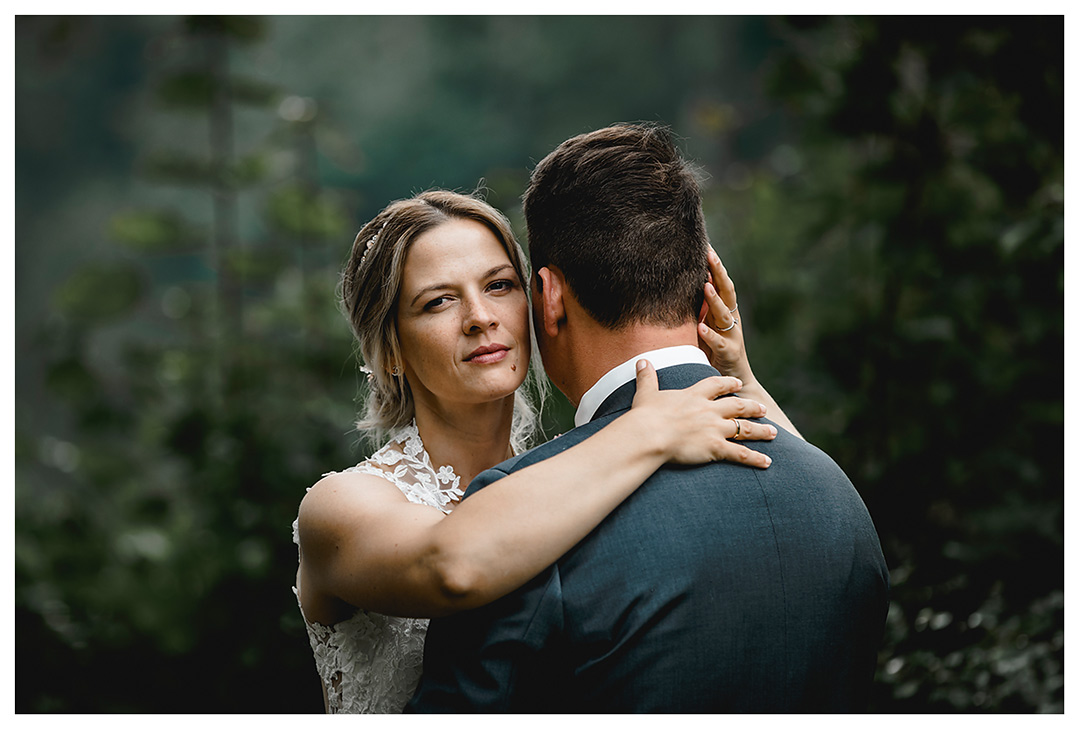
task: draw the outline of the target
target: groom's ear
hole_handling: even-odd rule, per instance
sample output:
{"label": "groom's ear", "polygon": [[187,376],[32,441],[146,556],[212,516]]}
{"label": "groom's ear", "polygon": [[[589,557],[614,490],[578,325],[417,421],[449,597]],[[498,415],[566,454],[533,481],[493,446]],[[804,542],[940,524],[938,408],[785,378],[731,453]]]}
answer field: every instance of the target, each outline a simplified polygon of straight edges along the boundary
{"label": "groom's ear", "polygon": [[558,334],[561,322],[565,321],[565,306],[563,300],[563,295],[565,288],[565,283],[560,271],[544,267],[535,272],[536,285],[540,299],[540,312],[542,319],[541,325],[546,335],[553,337]]}

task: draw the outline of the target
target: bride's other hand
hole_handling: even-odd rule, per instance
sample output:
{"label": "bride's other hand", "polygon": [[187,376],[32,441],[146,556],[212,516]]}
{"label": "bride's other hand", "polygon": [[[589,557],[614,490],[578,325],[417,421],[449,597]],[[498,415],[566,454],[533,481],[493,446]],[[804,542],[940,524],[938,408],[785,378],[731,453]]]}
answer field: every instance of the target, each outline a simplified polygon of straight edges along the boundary
{"label": "bride's other hand", "polygon": [[738,377],[746,383],[753,382],[753,377],[745,347],[742,325],[739,320],[737,299],[734,284],[717,254],[709,247],[708,254],[711,281],[705,284],[705,300],[708,307],[705,318],[698,328],[699,345],[708,356],[712,365],[723,374]]}
{"label": "bride's other hand", "polygon": [[766,415],[766,407],[752,400],[737,397],[721,398],[742,388],[742,382],[733,377],[709,377],[686,389],[660,390],[655,368],[646,359],[638,362],[636,392],[630,413],[640,415],[650,434],[664,440],[663,447],[670,463],[697,464],[713,461],[729,461],[766,469],[771,463],[771,458],[734,441],[773,440],[777,432],[773,426],[748,420]]}
{"label": "bride's other hand", "polygon": [[698,326],[699,347],[708,355],[711,364],[724,375],[738,377],[743,383],[742,394],[766,405],[770,413],[769,418],[799,438],[803,438],[790,420],[752,372],[746,350],[734,284],[718,256],[710,247],[708,251],[708,259],[712,281],[705,284],[706,317]]}

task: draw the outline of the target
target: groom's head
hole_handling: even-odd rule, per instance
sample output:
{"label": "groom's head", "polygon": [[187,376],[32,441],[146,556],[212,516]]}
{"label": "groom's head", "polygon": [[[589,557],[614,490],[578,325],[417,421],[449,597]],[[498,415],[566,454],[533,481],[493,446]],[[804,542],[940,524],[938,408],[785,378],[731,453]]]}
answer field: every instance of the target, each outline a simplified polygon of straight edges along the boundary
{"label": "groom's head", "polygon": [[598,322],[614,330],[636,322],[673,325],[696,319],[703,300],[703,286],[707,276],[707,239],[698,184],[691,166],[681,157],[667,129],[657,125],[621,124],[574,137],[561,144],[536,166],[523,199],[532,271],[551,266],[560,270],[577,299]]}
{"label": "groom's head", "polygon": [[[708,243],[697,180],[691,166],[681,157],[666,127],[649,124],[620,124],[568,139],[543,159],[534,170],[523,199],[536,299],[549,280],[566,291],[574,306],[594,322],[601,332],[627,333],[638,328],[684,328],[696,324],[703,301],[703,288],[709,274],[706,253]],[[552,371],[545,333],[543,303],[534,303],[538,337],[548,372]]]}

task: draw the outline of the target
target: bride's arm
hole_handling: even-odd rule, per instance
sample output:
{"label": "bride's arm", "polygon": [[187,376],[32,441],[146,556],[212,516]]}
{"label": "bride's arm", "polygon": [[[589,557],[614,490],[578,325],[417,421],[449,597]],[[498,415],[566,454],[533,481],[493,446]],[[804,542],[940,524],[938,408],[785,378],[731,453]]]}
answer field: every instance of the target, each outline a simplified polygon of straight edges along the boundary
{"label": "bride's arm", "polygon": [[[632,409],[593,436],[559,454],[514,473],[469,496],[447,516],[434,509],[409,503],[389,482],[369,475],[339,474],[325,479],[310,490],[301,506],[299,520],[304,588],[380,613],[425,617],[443,615],[485,604],[524,584],[580,541],[660,466],[670,461],[689,463],[728,460],[763,468],[768,466],[769,457],[728,440],[735,434],[734,418],[755,418],[765,413],[764,407],[743,398],[715,398],[739,388],[732,378],[709,378],[685,390],[658,391],[655,370],[650,365],[638,372],[638,392]],[[740,439],[772,439],[776,431],[768,425],[740,419]]]}
{"label": "bride's arm", "polygon": [[716,253],[710,248],[708,252],[710,267],[714,284],[706,283],[705,298],[709,308],[705,321],[699,324],[699,337],[712,365],[723,374],[739,378],[745,384],[739,394],[765,405],[770,419],[799,438],[805,440],[777,403],[753,374],[746,352],[742,328],[737,311],[737,300],[734,285],[725,268]]}

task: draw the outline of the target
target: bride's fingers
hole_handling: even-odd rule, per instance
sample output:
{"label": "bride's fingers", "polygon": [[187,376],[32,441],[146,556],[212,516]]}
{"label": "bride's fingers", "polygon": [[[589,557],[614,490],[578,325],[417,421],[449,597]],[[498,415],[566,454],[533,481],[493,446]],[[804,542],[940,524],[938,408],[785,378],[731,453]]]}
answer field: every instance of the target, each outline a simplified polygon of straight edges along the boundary
{"label": "bride's fingers", "polygon": [[636,388],[634,402],[639,402],[639,400],[659,391],[658,381],[658,377],[655,369],[651,362],[645,359],[639,359],[636,364]]}
{"label": "bride's fingers", "polygon": [[717,254],[709,247],[708,252],[709,265],[714,286],[728,310],[735,310],[737,307],[737,299],[734,284]]}
{"label": "bride's fingers", "polygon": [[777,435],[777,431],[774,426],[743,419],[734,419],[730,421],[732,434],[729,439],[740,441],[767,441],[775,439]]}
{"label": "bride's fingers", "polygon": [[736,396],[726,398],[720,398],[716,402],[716,408],[718,412],[726,418],[759,418],[766,415],[766,407],[755,401],[751,401],[750,398],[743,398]]}
{"label": "bride's fingers", "polygon": [[738,418],[756,418],[764,416],[767,410],[765,406],[753,400],[737,397],[730,397],[728,398],[722,398],[715,401],[716,410],[725,418],[729,419]]}
{"label": "bride's fingers", "polygon": [[703,322],[698,325],[698,335],[705,344],[707,344],[708,348],[723,358],[724,351],[728,346],[728,340],[714,329]]}
{"label": "bride's fingers", "polygon": [[689,387],[688,390],[710,400],[714,400],[720,396],[735,393],[742,389],[743,385],[742,381],[736,377],[728,376],[711,376],[700,381]]}
{"label": "bride's fingers", "polygon": [[772,460],[769,456],[740,445],[727,441],[722,453],[720,455],[723,460],[761,468],[767,468],[771,465]]}
{"label": "bride's fingers", "polygon": [[705,283],[705,298],[709,306],[709,312],[718,331],[727,332],[733,325],[737,324],[737,320],[731,309],[719,295],[714,286],[710,283]]}

